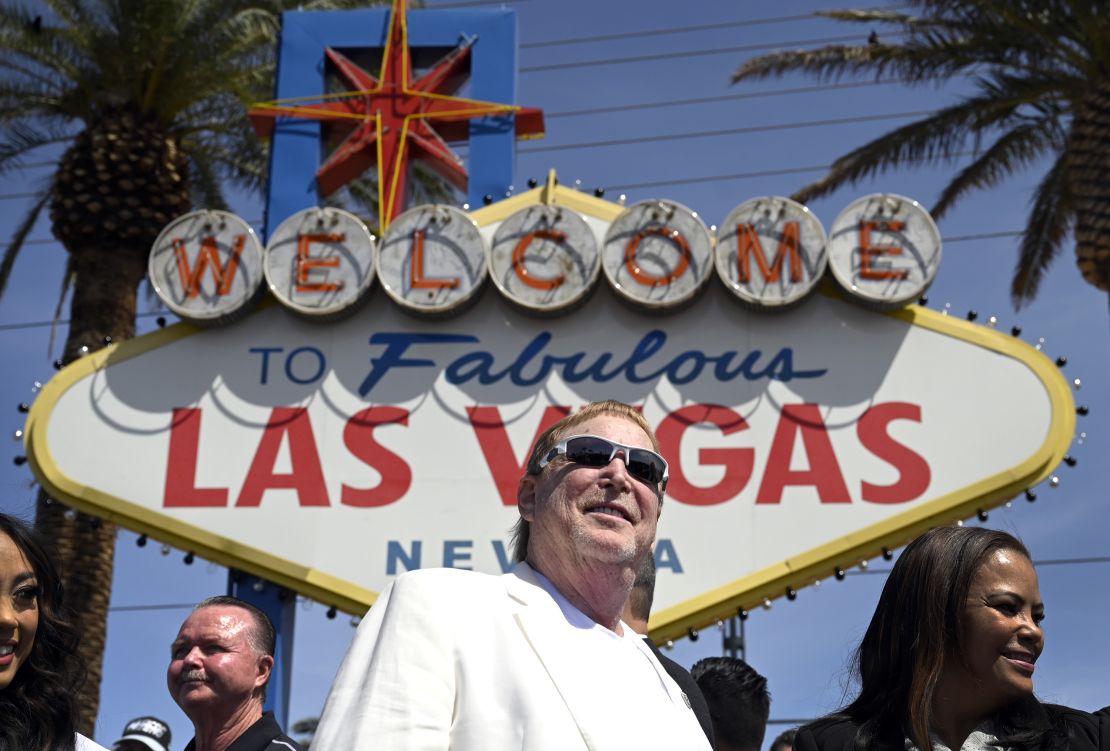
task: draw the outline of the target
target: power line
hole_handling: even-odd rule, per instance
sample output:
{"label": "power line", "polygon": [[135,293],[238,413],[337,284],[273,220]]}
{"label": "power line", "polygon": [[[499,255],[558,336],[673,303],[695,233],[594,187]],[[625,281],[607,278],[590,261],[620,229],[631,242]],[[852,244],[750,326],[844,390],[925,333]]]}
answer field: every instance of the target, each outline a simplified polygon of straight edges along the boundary
{"label": "power line", "polygon": [[195,603],[186,603],[182,604],[166,604],[144,605],[118,606],[109,606],[108,612],[135,612],[159,610],[190,610],[195,607]]}
{"label": "power line", "polygon": [[[23,328],[47,328],[57,323],[60,326],[70,324],[71,318],[59,318],[57,322],[51,321],[29,321],[21,323],[12,323],[0,324],[0,332],[5,332],[18,331]],[[138,318],[149,318],[161,315],[174,315],[168,311],[144,311],[146,312],[134,314]]]}
{"label": "power line", "polygon": [[763,91],[672,100],[658,100],[647,102],[544,113],[546,119],[552,119],[618,112],[678,106],[683,106],[776,96],[784,96],[798,94],[818,93],[835,90],[907,83],[907,79],[886,79],[888,80],[853,82],[768,90]]}
{"label": "power line", "polygon": [[712,137],[779,130],[847,124],[927,116],[935,113],[930,110],[839,118],[833,118],[809,121],[802,121],[728,129],[696,131],[687,133],[671,134],[572,143],[568,144],[522,148],[518,153],[534,153],[657,142],[695,138]]}
{"label": "power line", "polygon": [[561,47],[576,44],[582,44],[658,36],[669,36],[674,34],[773,24],[802,20],[818,20],[818,17],[811,13],[742,21],[729,21],[712,24],[704,24],[667,28],[650,29],[638,31],[612,33],[523,43],[519,45],[520,49],[535,49],[549,47]]}
{"label": "power line", "polygon": [[[1110,563],[1110,556],[1090,556],[1088,557],[1062,558],[1050,559],[1042,559],[1031,561],[1035,567],[1062,565],[1075,565],[1098,564]],[[890,573],[891,568],[883,568],[877,569],[871,568],[849,571],[848,574],[859,575],[885,575]]]}
{"label": "power line", "polygon": [[525,2],[528,0],[468,0],[464,2],[457,2],[429,5],[422,9],[432,10],[497,5],[509,5],[515,3]]}
{"label": "power line", "polygon": [[[768,170],[751,171],[683,178],[675,178],[634,183],[607,185],[606,190],[625,190],[652,187],[692,184],[707,182],[717,182],[812,172],[822,172],[831,169],[831,164],[797,167],[791,167]],[[980,152],[972,151],[961,151],[947,154],[937,158],[953,160],[962,157],[975,155]],[[921,158],[904,160],[905,164],[926,162],[930,159]]]}
{"label": "power line", "polygon": [[518,73],[527,73],[588,67],[646,62],[679,58],[699,57],[774,49],[786,47],[817,45],[840,42],[862,41],[866,38],[861,34],[853,34],[793,41],[764,43],[715,48],[598,59],[593,60],[520,67]]}
{"label": "power line", "polygon": [[[612,33],[524,43],[520,44],[520,49],[559,46],[655,36],[669,36],[673,34],[772,24],[784,23],[802,20],[817,20],[821,18],[815,13],[800,14],[739,21],[728,21],[716,23]],[[893,10],[908,7],[904,4],[881,6],[875,10]]]}

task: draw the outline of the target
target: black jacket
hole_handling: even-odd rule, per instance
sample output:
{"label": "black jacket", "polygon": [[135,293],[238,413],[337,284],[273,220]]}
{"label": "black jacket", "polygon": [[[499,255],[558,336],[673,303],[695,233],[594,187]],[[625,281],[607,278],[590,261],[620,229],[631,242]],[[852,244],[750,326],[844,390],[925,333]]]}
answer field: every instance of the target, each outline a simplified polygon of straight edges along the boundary
{"label": "black jacket", "polygon": [[715,745],[712,722],[708,705],[699,687],[689,672],[678,663],[663,655],[651,639],[643,637],[645,642],[651,649],[662,666],[676,683],[685,695],[691,708],[709,741],[711,747]]}
{"label": "black jacket", "polygon": [[[1057,705],[1045,704],[1044,708],[1054,722],[1060,722],[1068,731],[1068,751],[1110,751],[1110,706],[1094,714]],[[837,720],[823,719],[803,726],[795,736],[794,751],[855,751],[855,739],[859,723],[847,719]],[[896,746],[903,747],[901,741]]]}

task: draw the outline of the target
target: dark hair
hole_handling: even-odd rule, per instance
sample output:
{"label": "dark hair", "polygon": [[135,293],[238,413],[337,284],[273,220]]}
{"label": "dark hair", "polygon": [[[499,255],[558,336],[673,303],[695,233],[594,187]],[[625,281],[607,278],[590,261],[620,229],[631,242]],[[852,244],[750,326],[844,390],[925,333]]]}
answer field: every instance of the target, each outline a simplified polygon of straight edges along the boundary
{"label": "dark hair", "polygon": [[[907,737],[920,749],[931,749],[930,732],[933,697],[947,653],[964,657],[961,640],[965,602],[974,577],[990,556],[997,551],[1013,551],[1030,560],[1030,553],[1018,539],[1004,532],[977,527],[945,526],[928,531],[908,545],[891,570],[867,630],[855,654],[855,668],[860,685],[859,696],[831,718],[849,718],[860,724],[855,743],[857,751],[888,747],[902,749]],[[1029,697],[1010,704],[995,716],[1004,745],[1037,745],[1044,741],[1050,725],[1047,714],[1035,698]]]}
{"label": "dark hair", "polygon": [[726,657],[710,657],[698,661],[691,669],[691,673],[704,696],[708,705],[716,739],[733,747],[757,751],[761,748],[769,715],[770,695],[767,689],[767,680],[744,661],[736,658]]}
{"label": "dark hair", "polygon": [[653,552],[649,551],[643,558],[637,567],[633,586],[629,596],[628,605],[629,611],[633,617],[647,621],[650,615],[653,602],[656,579],[656,565]]}
{"label": "dark hair", "polygon": [[797,732],[797,728],[791,728],[778,735],[772,742],[769,751],[782,751],[788,747],[793,748],[794,744],[794,739]]}
{"label": "dark hair", "polygon": [[37,599],[39,622],[27,661],[19,669],[10,683],[0,694],[0,751],[74,751],[77,711],[76,695],[85,678],[85,667],[77,652],[78,634],[63,610],[63,586],[57,571],[36,534],[23,523],[11,516],[0,513],[0,532],[10,538],[30,563],[40,589]]}
{"label": "dark hair", "polygon": [[[193,608],[193,612],[209,607],[235,607],[245,610],[250,615],[254,625],[246,635],[248,642],[256,653],[262,655],[274,656],[276,645],[276,630],[270,617],[262,610],[256,606],[235,596],[227,595],[219,595],[206,598],[200,602]],[[265,701],[268,681],[262,686],[261,697]]]}
{"label": "dark hair", "polygon": [[[539,463],[570,429],[585,422],[594,417],[605,415],[611,415],[624,418],[634,423],[643,430],[650,440],[654,449],[659,452],[658,441],[652,428],[637,408],[615,400],[604,400],[588,404],[579,411],[566,416],[545,431],[537,438],[530,454],[526,467],[527,474],[538,475],[540,471]],[[530,523],[522,517],[515,524],[511,533],[511,540],[513,548],[513,560],[518,562],[526,559],[530,532]]]}

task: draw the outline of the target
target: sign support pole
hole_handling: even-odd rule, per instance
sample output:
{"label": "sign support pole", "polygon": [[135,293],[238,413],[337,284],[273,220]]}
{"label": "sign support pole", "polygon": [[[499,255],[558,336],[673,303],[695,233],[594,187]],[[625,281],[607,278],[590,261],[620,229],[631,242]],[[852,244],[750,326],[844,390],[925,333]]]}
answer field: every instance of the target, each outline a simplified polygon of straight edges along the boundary
{"label": "sign support pole", "polygon": [[746,660],[745,622],[736,616],[729,618],[726,622],[725,634],[723,638],[723,655],[736,659]]}
{"label": "sign support pole", "polygon": [[228,593],[257,607],[268,615],[273,623],[276,637],[274,653],[274,666],[268,686],[263,709],[274,713],[277,724],[287,733],[290,727],[288,714],[289,710],[292,670],[293,644],[295,630],[296,598],[295,594],[271,582],[242,572],[231,570],[228,577]]}

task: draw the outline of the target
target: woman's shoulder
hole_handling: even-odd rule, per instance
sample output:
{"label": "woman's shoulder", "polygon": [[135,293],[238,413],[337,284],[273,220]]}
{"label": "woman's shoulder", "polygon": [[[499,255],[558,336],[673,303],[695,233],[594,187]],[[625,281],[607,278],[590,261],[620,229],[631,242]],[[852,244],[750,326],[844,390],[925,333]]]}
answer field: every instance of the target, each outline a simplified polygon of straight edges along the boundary
{"label": "woman's shoulder", "polygon": [[841,716],[831,716],[816,720],[801,727],[795,737],[794,748],[798,751],[836,751],[853,748],[856,735],[861,724],[851,719]]}
{"label": "woman's shoulder", "polygon": [[108,751],[104,746],[99,745],[79,733],[75,735],[75,751]]}
{"label": "woman's shoulder", "polygon": [[1104,737],[1110,724],[1106,718],[1100,719],[1097,713],[1094,714],[1062,705],[1044,704],[1043,707],[1054,725],[1067,733],[1069,751],[1107,751],[1110,747],[1110,738]]}

